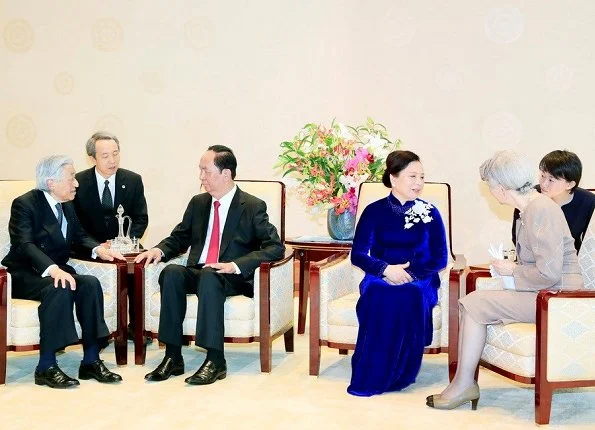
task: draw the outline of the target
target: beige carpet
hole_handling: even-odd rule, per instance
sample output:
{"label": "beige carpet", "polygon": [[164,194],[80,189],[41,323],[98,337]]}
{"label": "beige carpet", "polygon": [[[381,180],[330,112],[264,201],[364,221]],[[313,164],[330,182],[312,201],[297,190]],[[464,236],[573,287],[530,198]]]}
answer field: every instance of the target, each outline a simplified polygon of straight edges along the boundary
{"label": "beige carpet", "polygon": [[[534,427],[534,387],[514,383],[482,368],[480,375],[481,397],[477,411],[471,411],[469,405],[452,411],[436,411],[425,406],[425,397],[442,389],[447,383],[447,358],[445,354],[426,356],[416,384],[401,392],[366,398],[351,397],[345,390],[350,378],[350,357],[340,356],[337,351],[323,348],[321,376],[317,378],[308,376],[308,337],[296,335],[295,354],[284,353],[282,337],[274,343],[272,374],[261,374],[259,370],[258,345],[227,345],[228,378],[210,386],[200,387],[185,386],[182,376],[159,383],[145,383],[143,376],[161,361],[163,353],[155,343],[148,348],[147,366],[128,365],[115,370],[125,378],[122,384],[115,386],[102,385],[94,381],[81,381],[80,388],[64,391],[34,386],[33,373],[37,360],[36,353],[10,353],[8,359],[7,384],[0,387],[0,421],[2,429],[66,428],[71,429],[172,428],[177,429],[196,428],[217,429],[221,428],[298,429],[320,428],[331,429],[424,429],[440,427],[447,429],[525,429]],[[595,429],[595,389],[576,389],[555,392],[550,428]],[[82,353],[81,347],[72,347],[59,357],[59,364],[70,376],[76,376]],[[194,372],[204,360],[204,353],[194,348],[184,348],[187,376]],[[110,369],[116,369],[112,344],[102,355]],[[133,363],[132,346],[129,342],[129,363]]]}

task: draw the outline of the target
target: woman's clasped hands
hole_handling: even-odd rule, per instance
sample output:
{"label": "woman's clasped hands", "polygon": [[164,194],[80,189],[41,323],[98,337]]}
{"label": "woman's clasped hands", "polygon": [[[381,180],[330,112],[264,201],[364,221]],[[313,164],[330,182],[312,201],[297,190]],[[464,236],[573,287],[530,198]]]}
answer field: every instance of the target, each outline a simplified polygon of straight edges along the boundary
{"label": "woman's clasped hands", "polygon": [[383,273],[383,277],[386,282],[392,285],[400,285],[411,282],[413,279],[412,277],[405,269],[409,267],[410,263],[408,262],[402,264],[388,265]]}

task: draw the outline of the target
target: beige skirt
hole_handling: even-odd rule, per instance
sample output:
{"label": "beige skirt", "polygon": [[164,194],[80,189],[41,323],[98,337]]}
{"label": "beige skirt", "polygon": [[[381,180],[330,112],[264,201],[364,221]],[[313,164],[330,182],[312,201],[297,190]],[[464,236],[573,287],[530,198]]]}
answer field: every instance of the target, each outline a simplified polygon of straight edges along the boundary
{"label": "beige skirt", "polygon": [[471,317],[476,322],[480,324],[493,324],[500,323],[507,324],[515,322],[523,322],[534,323],[536,320],[536,302],[537,292],[522,292],[510,290],[480,290],[473,292],[459,300],[459,304]]}

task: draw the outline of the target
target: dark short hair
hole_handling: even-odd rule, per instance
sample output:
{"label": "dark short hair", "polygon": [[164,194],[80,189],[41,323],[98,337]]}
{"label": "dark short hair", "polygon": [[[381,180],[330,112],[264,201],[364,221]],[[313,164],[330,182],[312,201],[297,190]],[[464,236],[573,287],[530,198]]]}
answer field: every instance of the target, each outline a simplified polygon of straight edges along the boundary
{"label": "dark short hair", "polygon": [[212,151],[216,153],[214,161],[215,166],[219,169],[220,172],[225,169],[229,169],[231,172],[231,176],[234,180],[236,175],[237,162],[236,158],[232,150],[226,146],[220,145],[213,145],[208,148],[208,151]]}
{"label": "dark short hair", "polygon": [[569,182],[575,181],[575,186],[570,191],[572,194],[578,185],[579,185],[582,174],[582,164],[578,156],[573,152],[565,150],[555,150],[544,156],[540,162],[539,169],[544,172],[551,174],[555,179],[563,179]]}
{"label": "dark short hair", "polygon": [[417,161],[421,161],[418,155],[410,151],[404,150],[397,150],[392,152],[387,156],[386,161],[386,168],[382,178],[382,182],[387,188],[391,188],[390,175],[396,176],[412,162]]}

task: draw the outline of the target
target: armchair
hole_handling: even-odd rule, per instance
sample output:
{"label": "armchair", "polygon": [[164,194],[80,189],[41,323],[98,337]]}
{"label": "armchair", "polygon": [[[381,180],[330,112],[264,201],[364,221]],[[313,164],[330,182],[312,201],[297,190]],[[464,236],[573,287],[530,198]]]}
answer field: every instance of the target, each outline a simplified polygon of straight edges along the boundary
{"label": "armchair", "polygon": [[[354,349],[359,326],[355,309],[359,296],[359,285],[364,275],[363,271],[351,264],[348,253],[336,254],[310,266],[310,344],[309,375],[319,375],[321,347],[325,346],[338,349],[342,355]],[[465,265],[464,258],[452,254],[451,201],[450,184],[426,182],[421,198],[435,205],[439,209],[444,221],[451,258],[448,265],[441,273],[441,284],[438,294],[438,303],[433,310],[433,319],[434,329],[432,343],[426,349],[426,353],[438,353],[447,351],[448,346],[455,343],[448,326],[456,322],[447,310],[457,306],[459,295],[459,279]],[[368,204],[387,195],[389,190],[381,183],[364,183],[360,185],[357,219]],[[450,367],[449,371],[452,376],[457,367]]]}
{"label": "armchair", "polygon": [[[553,390],[563,388],[595,386],[595,323],[595,216],[590,222],[579,253],[579,263],[584,281],[584,289],[576,291],[559,291],[543,290],[538,293],[536,304],[536,323],[520,323],[488,325],[486,342],[479,365],[518,382],[535,385],[535,423],[540,424],[549,424]],[[488,271],[471,271],[466,277],[466,290],[467,294],[477,289],[502,289],[500,279],[491,278]],[[451,313],[458,313],[458,309],[452,308]]]}
{"label": "armchair", "polygon": [[[37,311],[39,305],[38,301],[15,299],[11,298],[11,275],[0,265],[0,384],[4,384],[6,380],[6,363],[7,351],[27,351],[39,349],[39,335],[40,329]],[[98,278],[102,286],[104,297],[104,315],[106,323],[112,336],[116,337],[116,360],[118,364],[126,364],[126,339],[124,331],[127,323],[117,320],[121,313],[117,312],[118,295],[126,299],[126,288],[120,284],[120,279],[125,279],[126,265],[122,264],[104,263],[80,260],[71,258],[68,262],[80,274],[92,275]],[[0,184],[0,260],[7,254],[10,248],[10,240],[8,230],[11,202],[17,197],[35,187],[35,181],[8,181],[2,180]],[[75,315],[75,324],[80,337],[81,330]]]}
{"label": "armchair", "polygon": [[[225,341],[232,343],[250,343],[255,341],[260,343],[260,354],[261,372],[271,372],[272,350],[272,341],[281,335],[284,336],[286,352],[294,352],[293,331],[294,308],[293,301],[293,255],[287,252],[285,257],[278,261],[261,263],[260,268],[256,269],[254,279],[254,297],[236,296],[227,298],[224,309],[225,319]],[[158,282],[159,274],[167,264],[175,263],[185,265],[187,257],[186,253],[167,262],[151,265],[147,268],[137,264],[135,268],[136,291],[143,291],[138,295],[145,298],[141,305],[142,309],[137,308],[137,313],[144,316],[144,330],[146,335],[156,338],[158,334],[159,318],[161,305],[160,288]],[[285,242],[285,185],[277,181],[259,181],[235,180],[241,189],[260,198],[266,202],[270,222],[277,228],[281,241]],[[183,329],[185,340],[188,344],[195,336],[198,299],[196,295],[189,295]],[[143,346],[136,358],[136,364],[144,364],[146,350]]]}

